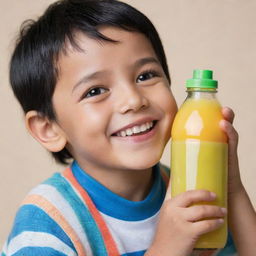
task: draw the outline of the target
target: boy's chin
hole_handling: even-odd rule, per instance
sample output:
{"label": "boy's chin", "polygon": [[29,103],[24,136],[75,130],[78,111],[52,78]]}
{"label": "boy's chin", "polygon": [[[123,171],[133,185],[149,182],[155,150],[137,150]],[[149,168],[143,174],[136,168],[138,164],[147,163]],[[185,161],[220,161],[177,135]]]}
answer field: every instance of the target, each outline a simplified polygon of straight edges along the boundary
{"label": "boy's chin", "polygon": [[134,156],[133,158],[126,162],[126,165],[131,167],[129,168],[131,169],[138,170],[142,170],[151,168],[159,162],[161,158],[161,155],[157,156],[156,155],[153,157],[144,157],[139,158],[138,156]]}

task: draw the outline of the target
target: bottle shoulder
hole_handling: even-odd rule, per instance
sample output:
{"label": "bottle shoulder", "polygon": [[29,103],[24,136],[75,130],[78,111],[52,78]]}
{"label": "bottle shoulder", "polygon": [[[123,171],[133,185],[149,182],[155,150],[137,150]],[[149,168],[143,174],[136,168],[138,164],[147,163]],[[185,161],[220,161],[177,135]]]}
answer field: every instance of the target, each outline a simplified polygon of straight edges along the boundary
{"label": "bottle shoulder", "polygon": [[227,141],[226,135],[220,128],[219,123],[223,117],[221,110],[221,105],[217,99],[193,99],[187,98],[182,105],[179,110],[175,118],[172,129],[172,139],[183,139],[190,138],[210,141],[225,142]]}

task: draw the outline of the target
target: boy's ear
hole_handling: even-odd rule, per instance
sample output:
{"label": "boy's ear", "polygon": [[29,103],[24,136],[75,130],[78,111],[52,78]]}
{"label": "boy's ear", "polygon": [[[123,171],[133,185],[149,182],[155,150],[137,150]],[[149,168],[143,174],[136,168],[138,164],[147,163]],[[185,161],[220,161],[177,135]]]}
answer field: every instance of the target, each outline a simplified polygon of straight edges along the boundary
{"label": "boy's ear", "polygon": [[48,118],[41,115],[36,111],[28,111],[25,116],[26,126],[31,135],[41,144],[48,150],[52,152],[58,152],[62,150],[65,146],[67,142],[66,138],[64,134],[64,133],[57,123],[53,121],[50,121]]}

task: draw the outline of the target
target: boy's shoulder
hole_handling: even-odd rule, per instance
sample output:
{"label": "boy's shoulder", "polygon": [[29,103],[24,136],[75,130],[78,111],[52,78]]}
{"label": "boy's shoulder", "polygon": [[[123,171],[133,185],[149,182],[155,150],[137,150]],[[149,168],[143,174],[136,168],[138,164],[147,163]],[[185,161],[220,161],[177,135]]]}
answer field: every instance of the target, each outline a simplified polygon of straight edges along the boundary
{"label": "boy's shoulder", "polygon": [[56,204],[58,201],[55,203],[52,201],[63,196],[64,196],[66,190],[67,193],[67,189],[62,189],[66,187],[67,187],[67,183],[60,173],[54,173],[52,176],[33,188],[26,196],[24,200],[22,201],[21,206],[29,204],[34,205],[38,205],[43,201],[47,201]]}
{"label": "boy's shoulder", "polygon": [[[71,212],[76,212],[82,209],[78,208],[83,204],[79,194],[75,187],[69,180],[65,175],[66,172],[71,170],[69,167],[62,172],[54,173],[51,177],[47,179],[40,184],[33,188],[28,194],[22,202],[21,207],[28,205],[33,206],[37,209],[43,210],[47,215],[51,216],[54,220],[56,216],[61,216],[65,218],[71,214]],[[56,222],[60,222],[57,219]]]}
{"label": "boy's shoulder", "polygon": [[[25,197],[21,203],[16,215],[14,226],[21,227],[20,223],[24,223],[25,226],[27,222],[37,219],[36,221],[39,227],[40,222],[44,222],[44,219],[48,219],[53,213],[57,211],[62,212],[63,210],[61,206],[66,200],[66,196],[68,189],[67,190],[68,185],[65,181],[60,173],[54,173],[51,177],[46,180],[33,188]],[[45,221],[49,223],[49,220]]]}
{"label": "boy's shoulder", "polygon": [[60,173],[55,173],[48,179],[31,190],[22,202],[16,214],[12,230],[8,238],[6,245],[6,251],[8,247],[8,255],[12,255],[18,252],[18,255],[25,255],[30,252],[25,251],[32,246],[34,251],[46,255],[51,254],[54,247],[61,248],[65,251],[65,255],[75,255],[75,249],[71,240],[63,228],[63,226],[68,225],[67,221],[66,221],[71,211],[67,201],[68,194],[72,188]]}

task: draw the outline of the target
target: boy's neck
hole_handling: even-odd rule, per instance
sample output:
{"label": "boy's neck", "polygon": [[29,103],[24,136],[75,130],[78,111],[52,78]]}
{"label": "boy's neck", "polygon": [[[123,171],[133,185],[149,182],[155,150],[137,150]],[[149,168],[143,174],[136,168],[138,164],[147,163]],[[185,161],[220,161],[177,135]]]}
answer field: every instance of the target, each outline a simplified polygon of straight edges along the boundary
{"label": "boy's neck", "polygon": [[153,184],[153,175],[152,168],[147,169],[143,170],[117,170],[109,171],[106,175],[106,171],[91,169],[86,166],[86,172],[100,183],[106,187],[114,193],[128,200],[133,201],[140,201],[144,200],[149,193],[151,188]]}
{"label": "boy's neck", "polygon": [[108,188],[115,193],[124,198],[131,201],[141,201],[145,199],[149,193],[151,188],[153,184],[153,177],[152,168],[145,170],[127,171],[123,171],[120,177],[116,177],[117,179],[115,185],[114,183],[110,183]]}

